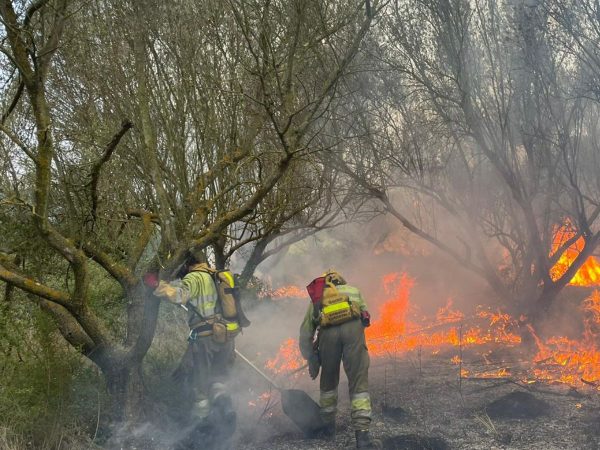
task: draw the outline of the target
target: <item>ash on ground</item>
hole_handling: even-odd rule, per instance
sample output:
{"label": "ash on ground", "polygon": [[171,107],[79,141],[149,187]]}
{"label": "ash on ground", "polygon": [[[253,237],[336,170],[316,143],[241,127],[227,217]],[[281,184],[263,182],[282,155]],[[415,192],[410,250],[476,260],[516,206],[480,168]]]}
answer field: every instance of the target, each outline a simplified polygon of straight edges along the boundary
{"label": "ash on ground", "polygon": [[[542,383],[525,384],[513,379],[472,379],[459,377],[457,367],[434,361],[416,363],[407,357],[395,359],[373,358],[370,373],[371,394],[374,408],[371,432],[377,438],[383,440],[384,448],[409,450],[466,449],[472,450],[503,449],[551,450],[557,449],[600,450],[600,389],[592,386],[584,386],[575,390],[567,386]],[[336,449],[354,446],[354,435],[350,422],[346,379],[342,373],[339,391],[338,433],[334,441],[307,439],[281,411],[277,392],[273,391],[268,403],[253,403],[253,406],[238,405],[240,420],[233,447],[240,450],[261,449]],[[295,387],[306,390],[314,399],[318,400],[318,381],[312,382],[304,372],[300,379],[296,378]],[[543,408],[543,414],[515,414],[536,408]]]}

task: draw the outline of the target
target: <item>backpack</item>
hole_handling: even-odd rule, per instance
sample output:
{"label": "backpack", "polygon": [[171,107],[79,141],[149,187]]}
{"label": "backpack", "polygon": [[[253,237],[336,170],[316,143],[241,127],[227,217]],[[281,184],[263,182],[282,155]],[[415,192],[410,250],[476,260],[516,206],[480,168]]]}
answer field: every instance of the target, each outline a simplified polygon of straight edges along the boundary
{"label": "backpack", "polygon": [[318,322],[321,327],[327,327],[337,325],[360,318],[360,308],[358,304],[354,304],[347,295],[340,293],[334,284],[326,280],[325,276],[314,279],[306,288],[313,304],[313,319]]}
{"label": "backpack", "polygon": [[[211,268],[205,262],[191,266],[190,271],[204,272],[210,275],[215,285],[217,292],[218,304],[222,318],[230,322],[237,322],[241,328],[250,326],[250,322],[245,315],[241,305],[241,300],[239,292],[239,288],[235,285],[235,280],[233,274],[228,270],[219,270]],[[196,308],[192,308],[193,312],[202,320],[206,320]]]}
{"label": "backpack", "polygon": [[217,288],[218,297],[221,307],[221,313],[224,319],[231,321],[236,321],[242,327],[248,327],[250,322],[245,315],[241,306],[241,302],[239,293],[239,289],[235,284],[234,275],[228,270],[209,270],[208,273],[210,273]]}

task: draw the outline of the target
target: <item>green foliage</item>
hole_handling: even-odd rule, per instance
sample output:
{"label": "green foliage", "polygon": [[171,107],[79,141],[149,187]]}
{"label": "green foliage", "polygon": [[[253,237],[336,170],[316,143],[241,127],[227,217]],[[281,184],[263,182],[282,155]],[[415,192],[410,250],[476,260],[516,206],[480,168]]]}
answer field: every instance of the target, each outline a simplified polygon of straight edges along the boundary
{"label": "green foliage", "polygon": [[144,370],[145,382],[150,401],[155,405],[159,412],[164,412],[174,419],[185,420],[186,408],[186,402],[189,402],[190,398],[185,398],[181,386],[172,376],[180,361],[187,347],[188,328],[187,321],[187,313],[176,305],[165,303],[161,307],[155,338],[144,360]]}
{"label": "green foliage", "polygon": [[89,364],[82,364],[82,357],[64,342],[51,319],[29,300],[17,298],[24,294],[16,293],[13,300],[22,300],[2,304],[0,311],[0,372],[3,382],[0,386],[0,430],[5,430],[0,437],[0,447],[5,448],[19,448],[23,446],[38,448],[56,448],[58,442],[68,440],[79,440],[81,436],[94,434],[99,409],[105,408],[105,396],[98,390],[101,385],[97,371]]}
{"label": "green foliage", "polygon": [[123,307],[126,303],[124,292],[120,285],[104,271],[96,265],[89,266],[91,280],[89,297],[90,305],[106,326],[114,333],[119,336],[125,336],[125,317],[123,314]]}

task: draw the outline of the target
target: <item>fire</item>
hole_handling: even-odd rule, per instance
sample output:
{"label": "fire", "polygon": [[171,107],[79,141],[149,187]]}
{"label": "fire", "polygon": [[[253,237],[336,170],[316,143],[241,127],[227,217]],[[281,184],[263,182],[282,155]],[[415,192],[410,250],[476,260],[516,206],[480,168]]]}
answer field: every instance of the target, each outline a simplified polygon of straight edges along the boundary
{"label": "fire", "polygon": [[258,396],[255,400],[250,400],[247,405],[254,407],[268,405],[272,400],[272,392],[268,391],[270,392],[264,392]]}
{"label": "fire", "polygon": [[414,284],[414,280],[406,274],[391,273],[383,276],[382,282],[387,295],[394,293],[394,298],[382,305],[380,309],[380,319],[374,322],[366,331],[367,339],[374,339],[390,337],[392,338],[404,334],[406,327],[406,316],[409,304],[409,297],[410,291]]}
{"label": "fire", "polygon": [[439,323],[451,323],[460,321],[464,318],[464,314],[461,312],[456,310],[452,310],[453,300],[450,298],[445,306],[439,309],[436,315],[436,318]]}
{"label": "fire", "polygon": [[594,324],[600,324],[600,295],[598,290],[595,290],[590,297],[584,300],[582,308],[584,312],[589,313],[591,317],[586,323],[586,325]]}
{"label": "fire", "polygon": [[291,286],[286,286],[273,290],[267,290],[260,292],[259,297],[263,298],[268,297],[272,299],[293,298],[308,298],[308,294],[305,288],[302,288],[298,286],[290,285]]}
{"label": "fire", "polygon": [[279,374],[290,372],[300,369],[305,364],[299,349],[298,341],[295,339],[290,338],[282,343],[277,354],[274,358],[267,360],[266,367],[274,373]]}
{"label": "fire", "polygon": [[572,385],[583,383],[600,386],[600,291],[596,290],[583,302],[582,309],[584,313],[584,330],[582,339],[575,340],[564,337],[553,337],[544,342],[540,339],[530,327],[530,331],[534,337],[538,350],[534,360],[538,366],[534,371],[535,377],[539,379],[553,380]]}
{"label": "fire", "polygon": [[[594,257],[590,256],[576,273],[570,281],[569,285],[584,286],[600,286],[600,264]],[[584,241],[583,237],[579,237],[576,241],[567,248],[550,271],[551,278],[555,280],[559,279],[568,269],[580,253],[584,246]],[[569,219],[561,227],[557,228],[554,236],[550,255],[555,254],[563,244],[576,235],[576,231]]]}
{"label": "fire", "polygon": [[447,303],[437,311],[434,321],[424,318],[417,322],[408,320],[407,315],[412,311],[409,299],[411,290],[416,281],[406,274],[388,274],[383,277],[382,282],[385,291],[391,298],[384,302],[379,310],[378,317],[366,331],[366,335],[370,353],[375,356],[383,356],[391,353],[404,352],[423,348],[430,349],[432,353],[438,352],[440,346],[469,346],[480,345],[495,342],[513,345],[520,343],[520,337],[509,331],[510,326],[515,322],[506,314],[480,311],[476,317],[483,318],[487,322],[487,330],[480,326],[464,327],[460,326],[447,326],[461,322],[466,318],[462,312],[453,309],[453,299],[448,299]]}
{"label": "fire", "polygon": [[[517,348],[521,343],[521,337],[516,333],[521,323],[505,312],[479,306],[473,314],[467,315],[454,308],[452,298],[431,317],[425,317],[410,303],[410,295],[416,281],[406,273],[390,273],[382,277],[382,284],[385,297],[366,332],[367,343],[370,355],[375,358],[415,351],[440,358],[447,354],[447,363],[459,366],[462,377],[492,378],[513,377],[527,383],[539,380],[576,386],[595,386],[600,391],[600,291],[595,291],[582,303],[581,310],[584,317],[583,333],[580,339],[562,337],[540,338],[529,328],[537,346],[537,353],[528,364],[519,364],[514,368],[508,367],[504,361],[493,361],[491,348]],[[283,342],[276,356],[267,362],[267,368],[275,374],[289,374],[302,368],[305,363],[299,351],[297,339],[290,338]],[[474,354],[486,367],[475,370],[468,364]],[[465,361],[464,354],[471,355]]]}

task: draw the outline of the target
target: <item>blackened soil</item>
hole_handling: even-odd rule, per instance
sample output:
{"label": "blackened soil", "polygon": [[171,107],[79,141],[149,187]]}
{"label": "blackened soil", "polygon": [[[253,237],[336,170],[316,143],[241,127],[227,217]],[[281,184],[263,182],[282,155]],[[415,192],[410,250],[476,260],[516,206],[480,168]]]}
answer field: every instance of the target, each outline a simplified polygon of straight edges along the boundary
{"label": "blackened soil", "polygon": [[[390,359],[373,358],[370,373],[370,390],[374,407],[371,434],[382,441],[387,449],[398,449],[521,450],[600,450],[600,390],[592,386],[578,387],[576,393],[566,385],[541,383],[524,384],[515,375],[513,379],[468,379],[458,377],[458,367],[450,363],[447,357],[436,359],[432,356],[422,360],[414,354]],[[355,444],[351,421],[346,378],[342,374],[339,389],[338,431],[333,440],[307,439],[287,416],[283,414],[278,398],[274,397],[267,409],[259,404],[249,409],[241,400],[237,406],[239,422],[233,448],[237,450],[272,449],[291,450],[352,448]],[[304,390],[314,399],[318,400],[319,387],[317,381],[311,381],[307,373],[300,373],[294,387]],[[502,414],[496,416],[494,407],[501,407]],[[511,366],[517,374],[518,361]],[[523,413],[527,418],[517,416]]]}
{"label": "blackened soil", "polygon": [[513,391],[491,402],[485,409],[489,417],[493,419],[533,419],[550,413],[551,407],[549,403],[536,397],[536,396],[528,392],[520,391]]}
{"label": "blackened soil", "polygon": [[406,434],[408,435],[403,435],[384,438],[382,442],[383,444],[383,450],[449,450],[450,448],[446,442],[442,439],[437,437],[426,437],[413,434]]}

